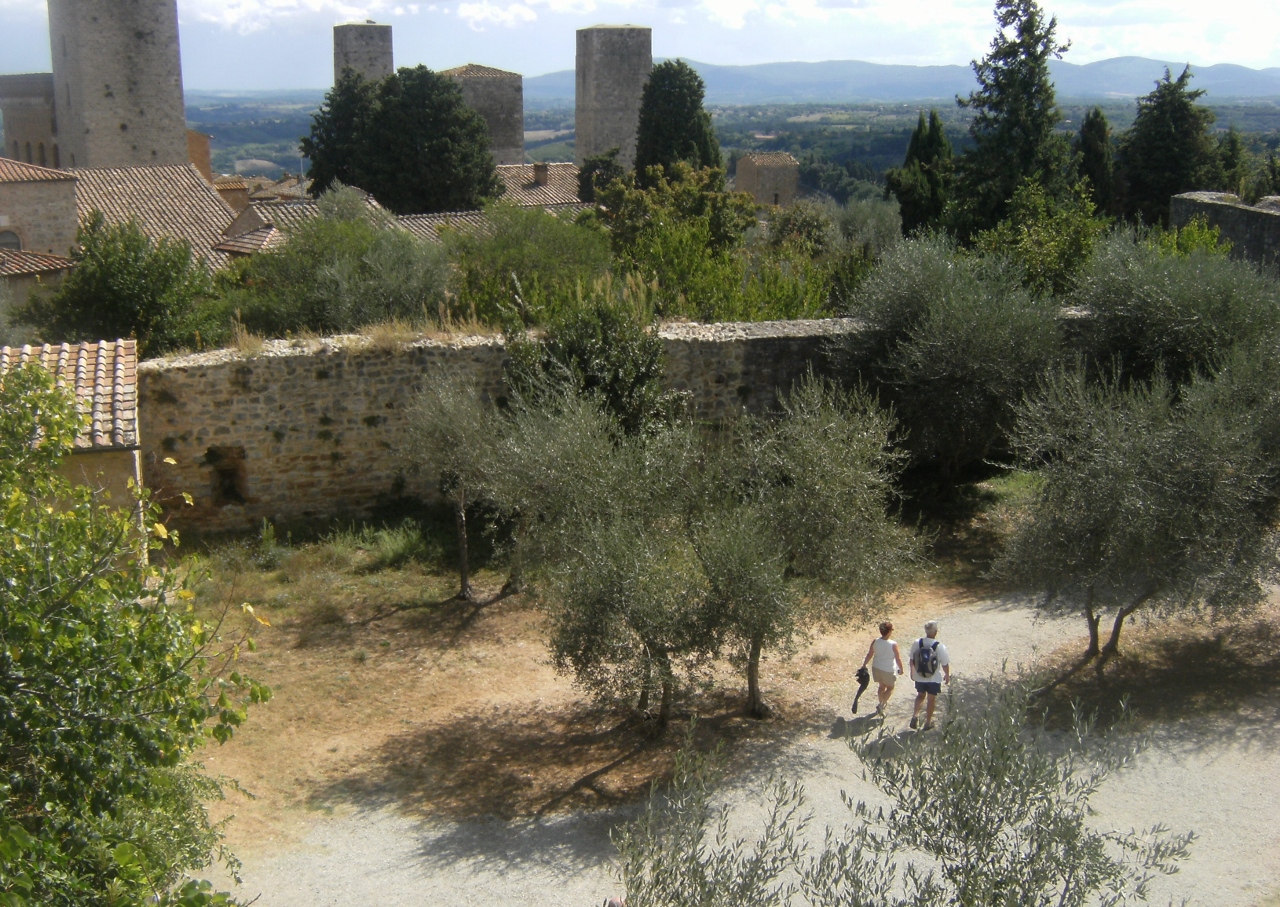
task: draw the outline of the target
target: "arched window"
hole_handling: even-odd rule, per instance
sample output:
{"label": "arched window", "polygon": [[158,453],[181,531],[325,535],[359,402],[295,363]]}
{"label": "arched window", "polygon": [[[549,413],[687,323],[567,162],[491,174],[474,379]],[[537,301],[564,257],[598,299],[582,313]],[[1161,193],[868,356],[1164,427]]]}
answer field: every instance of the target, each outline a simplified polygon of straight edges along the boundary
{"label": "arched window", "polygon": [[46,155],[44,143],[42,142],[38,144],[37,160],[36,162],[41,166],[46,166]]}
{"label": "arched window", "polygon": [[27,142],[25,146],[26,154],[26,163],[33,163],[32,150],[31,142]]}
{"label": "arched window", "polygon": [[0,231],[0,249],[15,250],[21,250],[22,246],[20,237],[13,231]]}

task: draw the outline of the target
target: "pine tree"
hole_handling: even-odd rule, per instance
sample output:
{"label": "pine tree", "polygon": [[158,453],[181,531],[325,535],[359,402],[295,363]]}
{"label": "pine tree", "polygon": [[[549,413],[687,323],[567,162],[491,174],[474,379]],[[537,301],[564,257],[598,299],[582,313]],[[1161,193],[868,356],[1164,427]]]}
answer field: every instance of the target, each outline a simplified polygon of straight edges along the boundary
{"label": "pine tree", "polygon": [[1225,191],[1233,193],[1242,198],[1247,197],[1252,173],[1250,154],[1245,147],[1240,133],[1233,125],[1218,143],[1223,176],[1222,187]]}
{"label": "pine tree", "polygon": [[1077,155],[1078,171],[1080,177],[1088,180],[1092,201],[1100,213],[1110,212],[1114,197],[1114,162],[1110,126],[1101,108],[1095,106],[1085,117],[1075,143],[1074,150]]}
{"label": "pine tree", "polygon": [[324,191],[336,179],[370,192],[383,205],[398,214],[477,209],[485,199],[496,197],[501,190],[489,149],[488,127],[480,115],[467,106],[455,82],[421,66],[401,69],[374,86],[349,71],[344,73],[313,120],[311,135],[302,140],[303,151],[310,159],[314,194]]}
{"label": "pine tree", "polygon": [[643,185],[647,167],[660,166],[668,172],[678,160],[687,162],[696,169],[721,166],[720,148],[709,115],[703,108],[705,85],[700,76],[683,60],[668,60],[654,67],[643,91],[637,136],[635,167]]}
{"label": "pine tree", "polygon": [[1149,223],[1168,224],[1170,197],[1179,193],[1216,187],[1221,179],[1219,151],[1210,133],[1215,114],[1195,102],[1205,91],[1188,89],[1191,73],[1188,66],[1176,81],[1167,70],[1152,92],[1138,100],[1135,122],[1120,144],[1120,163],[1127,185],[1125,213]]}
{"label": "pine tree", "polygon": [[899,203],[904,235],[935,226],[939,223],[949,197],[953,172],[952,149],[936,110],[931,110],[927,126],[923,111],[920,112],[918,125],[912,134],[903,166],[886,172],[887,191],[896,197]]}
{"label": "pine tree", "polygon": [[1049,58],[1060,58],[1070,45],[1056,42],[1057,18],[1046,19],[1036,0],[996,0],[995,15],[999,27],[988,56],[972,64],[979,87],[966,98],[957,99],[960,106],[973,108],[976,112],[970,131],[976,146],[961,158],[952,221],[960,236],[967,239],[980,230],[991,228],[1005,217],[1014,191],[1029,177],[1042,185],[1051,198],[1066,197],[1072,181],[1068,141],[1055,130],[1062,120],[1049,71]]}

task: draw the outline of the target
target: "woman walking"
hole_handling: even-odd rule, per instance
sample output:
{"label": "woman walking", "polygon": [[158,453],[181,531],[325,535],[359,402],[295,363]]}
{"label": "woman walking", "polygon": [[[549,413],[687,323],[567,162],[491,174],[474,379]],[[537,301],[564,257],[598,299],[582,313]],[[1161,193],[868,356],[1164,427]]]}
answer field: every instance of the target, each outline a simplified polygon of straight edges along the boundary
{"label": "woman walking", "polygon": [[898,643],[890,638],[894,628],[892,622],[884,621],[879,626],[881,637],[873,640],[863,663],[864,669],[869,662],[872,667],[872,675],[878,686],[878,703],[875,714],[883,714],[894,689],[897,675],[905,672]]}

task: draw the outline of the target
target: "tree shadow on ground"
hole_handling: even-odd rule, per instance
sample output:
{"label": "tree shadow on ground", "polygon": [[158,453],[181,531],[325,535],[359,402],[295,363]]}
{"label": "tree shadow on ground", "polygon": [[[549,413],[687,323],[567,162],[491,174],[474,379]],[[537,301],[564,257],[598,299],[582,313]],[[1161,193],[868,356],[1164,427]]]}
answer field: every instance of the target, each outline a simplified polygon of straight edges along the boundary
{"label": "tree shadow on ground", "polygon": [[[1090,665],[1048,692],[1039,703],[1051,727],[1068,727],[1075,707],[1097,716],[1098,728],[1105,730],[1132,722],[1139,730],[1159,726],[1161,737],[1193,749],[1203,745],[1235,744],[1272,747],[1280,744],[1280,709],[1273,698],[1280,689],[1280,627],[1272,615],[1217,628],[1187,622],[1131,631],[1124,637],[1121,654],[1108,663],[1100,679]],[[1080,652],[1062,652],[1055,656],[1054,671],[1059,676],[1078,660]]]}

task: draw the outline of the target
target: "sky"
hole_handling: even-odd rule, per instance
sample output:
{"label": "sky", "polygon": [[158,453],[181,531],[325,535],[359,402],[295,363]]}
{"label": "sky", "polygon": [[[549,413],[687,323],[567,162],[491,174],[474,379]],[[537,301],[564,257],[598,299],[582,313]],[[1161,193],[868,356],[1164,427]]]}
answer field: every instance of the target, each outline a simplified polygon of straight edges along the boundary
{"label": "sky", "polygon": [[[185,86],[190,89],[225,90],[324,88],[332,82],[332,25],[369,19],[393,25],[396,66],[423,63],[436,70],[473,62],[533,75],[574,68],[575,29],[599,23],[648,25],[653,29],[653,54],[727,65],[788,61],[854,60],[904,64],[964,64],[984,54],[994,33],[991,0],[439,0],[414,3],[317,0],[178,0]],[[1060,38],[1072,41],[1066,60],[1082,64],[1125,54],[1200,65],[1235,63],[1255,68],[1280,67],[1280,1],[1257,0],[1041,0],[1045,10],[1058,18]],[[44,0],[0,0],[0,72],[48,71],[50,65]]]}

